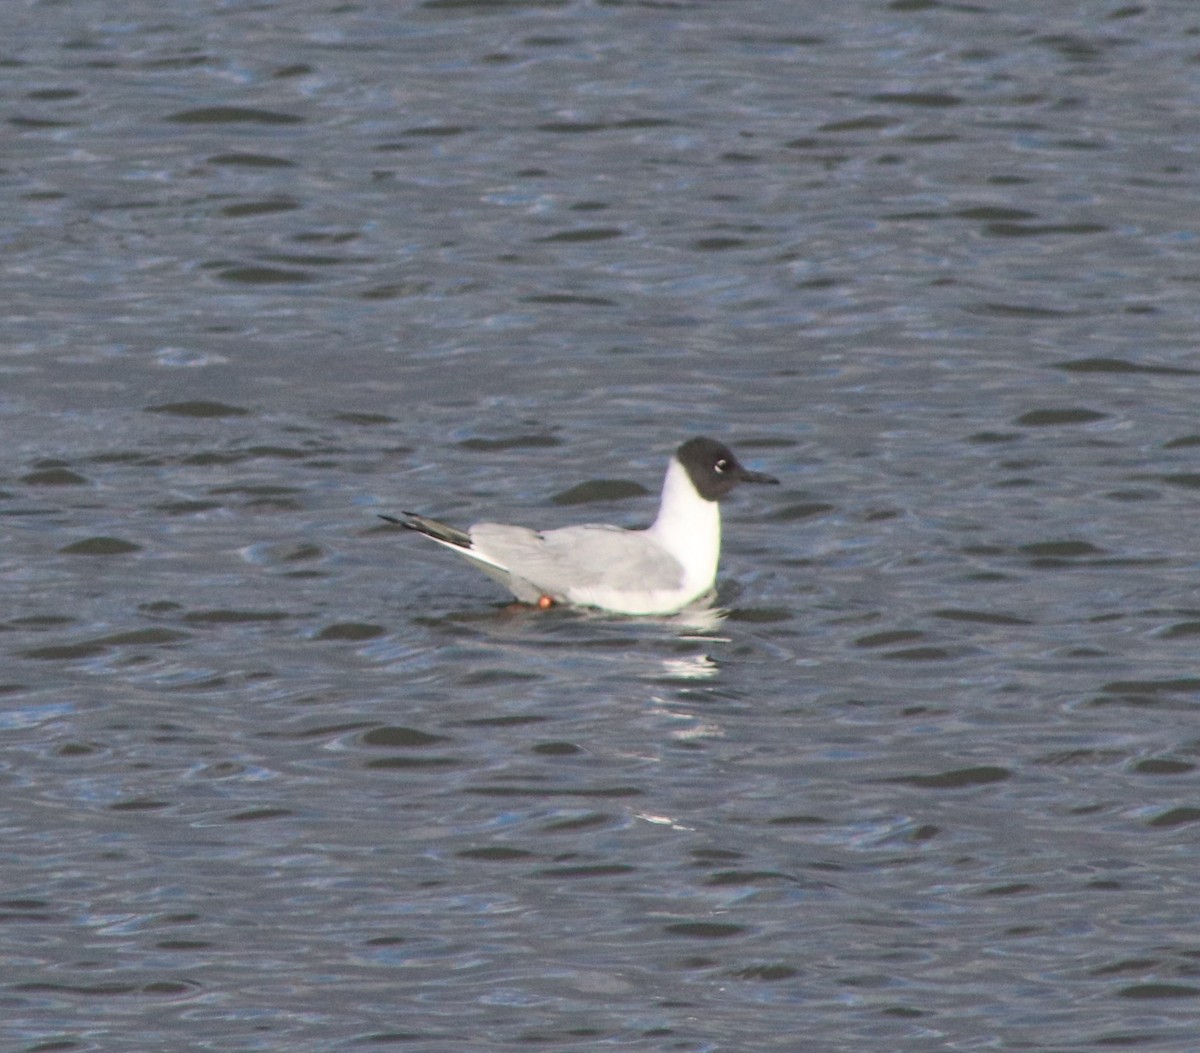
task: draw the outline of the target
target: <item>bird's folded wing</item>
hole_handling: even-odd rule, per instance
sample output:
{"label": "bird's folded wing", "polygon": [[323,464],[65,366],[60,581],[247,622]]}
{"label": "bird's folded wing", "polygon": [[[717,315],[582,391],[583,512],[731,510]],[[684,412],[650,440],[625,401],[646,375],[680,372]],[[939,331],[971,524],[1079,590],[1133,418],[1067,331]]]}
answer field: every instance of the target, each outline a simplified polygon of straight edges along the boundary
{"label": "bird's folded wing", "polygon": [[540,532],[520,527],[482,522],[473,526],[470,531],[473,549],[551,594],[564,594],[574,589],[602,586],[619,591],[668,590],[679,588],[684,580],[683,568],[676,559],[644,533],[606,525],[582,525]]}

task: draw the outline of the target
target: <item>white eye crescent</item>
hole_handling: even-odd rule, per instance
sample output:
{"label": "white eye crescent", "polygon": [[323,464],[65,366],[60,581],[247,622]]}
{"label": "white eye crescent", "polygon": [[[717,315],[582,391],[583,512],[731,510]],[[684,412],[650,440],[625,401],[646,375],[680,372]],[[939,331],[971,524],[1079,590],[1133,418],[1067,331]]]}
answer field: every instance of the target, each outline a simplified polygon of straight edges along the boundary
{"label": "white eye crescent", "polygon": [[719,474],[725,472],[729,466],[729,461],[724,458],[715,461],[714,468]]}

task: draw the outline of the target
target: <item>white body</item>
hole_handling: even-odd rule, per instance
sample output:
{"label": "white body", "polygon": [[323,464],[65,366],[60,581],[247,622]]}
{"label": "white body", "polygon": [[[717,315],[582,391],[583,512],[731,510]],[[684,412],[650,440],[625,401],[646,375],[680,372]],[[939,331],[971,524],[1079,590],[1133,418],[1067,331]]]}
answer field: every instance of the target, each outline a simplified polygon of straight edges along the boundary
{"label": "white body", "polygon": [[721,539],[719,503],[700,498],[682,466],[672,459],[666,474],[659,512],[653,524],[645,530],[629,530],[601,524],[589,524],[539,532],[520,527],[483,523],[470,527],[471,550],[459,550],[507,586],[521,601],[537,603],[543,596],[554,602],[593,607],[634,615],[675,613],[712,590],[715,583]]}

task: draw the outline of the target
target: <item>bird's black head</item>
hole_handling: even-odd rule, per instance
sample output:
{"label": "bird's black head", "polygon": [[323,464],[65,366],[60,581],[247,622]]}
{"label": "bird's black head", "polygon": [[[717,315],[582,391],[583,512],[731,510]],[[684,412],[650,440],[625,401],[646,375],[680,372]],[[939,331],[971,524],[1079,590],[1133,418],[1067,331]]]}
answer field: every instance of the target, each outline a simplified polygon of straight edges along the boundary
{"label": "bird's black head", "polygon": [[736,485],[743,482],[754,483],[777,484],[778,480],[768,475],[746,469],[727,446],[713,439],[697,437],[684,442],[676,451],[675,457],[686,470],[695,489],[705,500],[716,501],[723,497]]}

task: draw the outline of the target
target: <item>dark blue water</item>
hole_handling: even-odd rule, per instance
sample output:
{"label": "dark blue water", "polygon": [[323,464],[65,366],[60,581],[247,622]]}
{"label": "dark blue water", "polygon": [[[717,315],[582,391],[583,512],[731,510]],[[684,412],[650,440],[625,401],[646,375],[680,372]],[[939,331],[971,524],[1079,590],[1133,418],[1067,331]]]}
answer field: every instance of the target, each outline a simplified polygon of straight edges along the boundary
{"label": "dark blue water", "polygon": [[[1198,251],[1200,11],[1182,0],[1144,5],[732,2],[130,3],[12,3],[0,52],[0,289],[4,669],[0,679],[0,1046],[18,1051],[631,1050],[689,1051],[1194,1050],[1200,999],[1200,744]],[[375,517],[409,507],[465,525],[479,516],[550,527],[588,519],[645,524],[670,450],[691,434],[716,435],[785,485],[736,495],[728,507],[718,623],[511,610],[495,584]]]}

